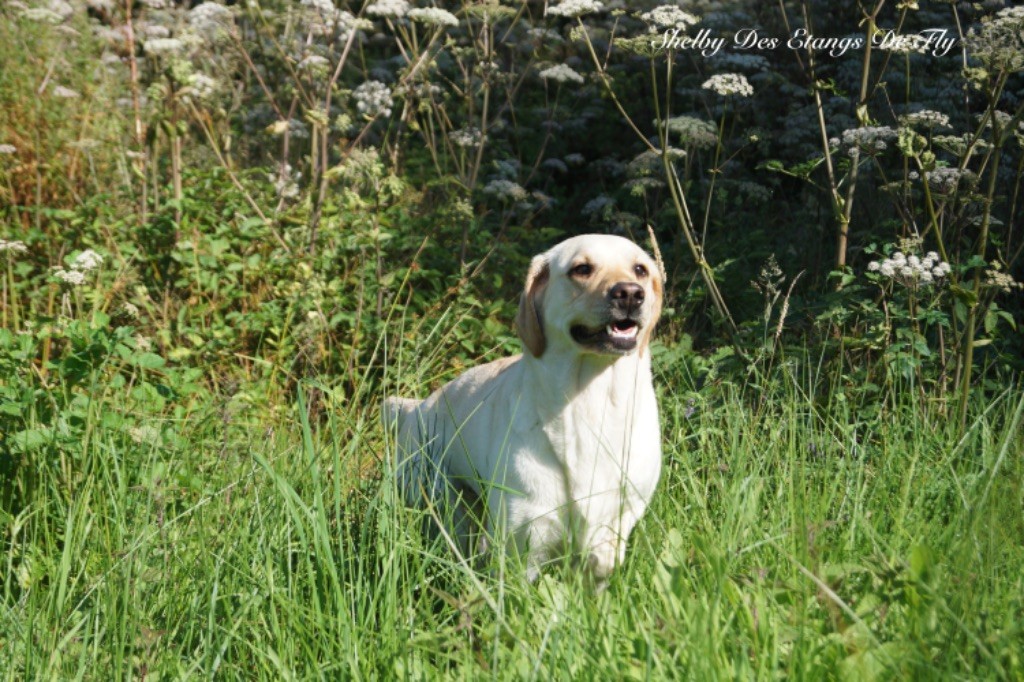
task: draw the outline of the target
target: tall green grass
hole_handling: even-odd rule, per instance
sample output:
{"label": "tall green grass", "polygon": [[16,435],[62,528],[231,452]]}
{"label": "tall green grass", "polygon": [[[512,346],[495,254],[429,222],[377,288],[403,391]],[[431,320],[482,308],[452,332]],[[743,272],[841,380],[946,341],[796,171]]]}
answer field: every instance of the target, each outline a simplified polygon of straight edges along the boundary
{"label": "tall green grass", "polygon": [[[155,441],[129,446],[103,428],[97,403],[72,490],[56,466],[37,470],[34,496],[16,517],[5,519],[0,634],[0,666],[4,679],[222,678],[265,679],[514,679],[985,678],[1019,678],[1024,672],[1024,527],[1023,398],[1009,389],[975,410],[966,431],[917,398],[872,411],[845,403],[817,405],[812,379],[784,378],[756,391],[724,382],[692,393],[671,366],[660,366],[665,453],[664,474],[653,505],[632,539],[628,558],[605,592],[594,595],[571,565],[557,567],[531,586],[513,564],[475,571],[420,536],[418,513],[397,505],[389,476],[388,446],[368,383],[352,401],[332,395],[328,386],[304,385],[288,418],[240,427],[240,414],[215,404],[159,425],[188,444],[179,450]],[[322,394],[326,418],[309,420],[308,393]]]}

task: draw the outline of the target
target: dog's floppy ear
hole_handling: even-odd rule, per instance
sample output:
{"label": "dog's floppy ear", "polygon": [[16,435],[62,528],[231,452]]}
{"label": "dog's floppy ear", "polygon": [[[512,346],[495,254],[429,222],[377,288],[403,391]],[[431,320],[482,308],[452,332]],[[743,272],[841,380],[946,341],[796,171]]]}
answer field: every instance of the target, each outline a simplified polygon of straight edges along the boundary
{"label": "dog's floppy ear", "polygon": [[664,270],[659,259],[658,266],[658,272],[652,273],[651,282],[651,286],[654,296],[653,306],[650,319],[643,332],[639,345],[639,350],[640,354],[645,353],[653,335],[654,328],[660,316],[662,308],[664,293]]}
{"label": "dog's floppy ear", "polygon": [[544,352],[546,345],[541,306],[541,298],[545,287],[549,279],[550,267],[545,255],[535,256],[531,262],[524,289],[521,295],[519,308],[516,320],[516,325],[518,333],[526,348],[535,357],[540,357]]}

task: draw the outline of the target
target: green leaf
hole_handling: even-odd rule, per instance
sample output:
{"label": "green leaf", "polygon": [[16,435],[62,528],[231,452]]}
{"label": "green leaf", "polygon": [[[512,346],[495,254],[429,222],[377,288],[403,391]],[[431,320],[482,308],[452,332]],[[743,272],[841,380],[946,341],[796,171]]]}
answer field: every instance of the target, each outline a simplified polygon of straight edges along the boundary
{"label": "green leaf", "polygon": [[977,305],[978,300],[977,295],[973,290],[965,288],[955,284],[951,284],[949,288],[950,291],[957,300],[969,308],[972,308]]}
{"label": "green leaf", "polygon": [[14,445],[23,452],[35,450],[43,446],[52,439],[52,434],[49,429],[28,429],[15,433],[11,438]]}
{"label": "green leaf", "polygon": [[164,366],[166,364],[166,360],[159,355],[152,353],[141,353],[133,358],[134,364],[144,369],[157,369]]}

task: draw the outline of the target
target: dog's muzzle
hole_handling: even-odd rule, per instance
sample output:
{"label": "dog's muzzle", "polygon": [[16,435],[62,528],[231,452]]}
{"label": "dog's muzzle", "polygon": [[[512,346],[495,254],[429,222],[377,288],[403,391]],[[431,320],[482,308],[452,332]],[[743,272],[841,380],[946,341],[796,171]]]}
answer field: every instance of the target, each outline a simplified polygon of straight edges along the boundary
{"label": "dog's muzzle", "polygon": [[579,344],[587,348],[600,352],[617,354],[628,353],[637,347],[641,325],[640,321],[645,294],[643,287],[633,282],[620,282],[613,286],[608,293],[609,306],[607,323],[600,327],[590,328],[583,325],[575,325],[570,328],[571,337]]}

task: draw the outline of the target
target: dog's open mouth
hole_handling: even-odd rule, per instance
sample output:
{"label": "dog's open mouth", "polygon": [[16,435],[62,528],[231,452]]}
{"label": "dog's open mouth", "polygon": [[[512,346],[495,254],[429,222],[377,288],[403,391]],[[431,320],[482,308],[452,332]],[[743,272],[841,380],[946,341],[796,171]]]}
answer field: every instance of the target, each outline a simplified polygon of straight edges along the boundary
{"label": "dog's open mouth", "polygon": [[636,348],[638,342],[640,327],[638,321],[628,319],[613,320],[603,327],[594,329],[581,325],[575,325],[570,328],[570,332],[574,340],[581,345],[594,350],[606,352],[628,352]]}

